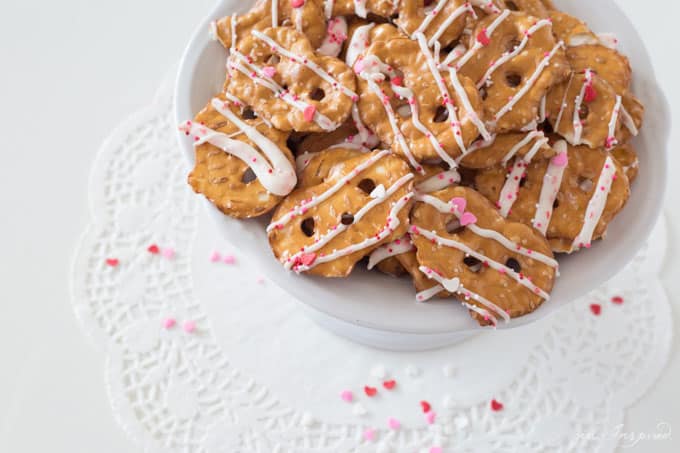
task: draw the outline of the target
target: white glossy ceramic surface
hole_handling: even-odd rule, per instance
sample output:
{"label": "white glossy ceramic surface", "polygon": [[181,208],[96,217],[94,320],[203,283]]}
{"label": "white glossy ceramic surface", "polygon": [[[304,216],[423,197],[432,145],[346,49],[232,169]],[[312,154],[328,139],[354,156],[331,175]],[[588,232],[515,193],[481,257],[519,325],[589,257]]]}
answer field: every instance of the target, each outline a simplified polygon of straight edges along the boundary
{"label": "white glossy ceramic surface", "polygon": [[[425,349],[453,343],[481,331],[461,306],[450,301],[437,301],[425,304],[416,304],[411,283],[406,279],[398,281],[387,276],[357,268],[349,279],[326,279],[299,275],[285,271],[273,257],[268,245],[264,228],[268,220],[238,221],[225,216],[211,206],[207,206],[224,235],[263,270],[268,278],[295,297],[313,311],[315,319],[328,328],[353,340],[383,348],[406,350]],[[550,300],[532,314],[517,319],[498,328],[516,328],[536,320],[590,291],[609,279],[628,263],[648,236],[660,212],[667,175],[667,143],[671,124],[668,105],[659,87],[647,52],[634,26],[613,1],[584,2],[577,0],[556,1],[558,7],[587,21],[594,31],[615,33],[620,41],[620,50],[629,57],[634,70],[633,91],[646,105],[645,125],[642,134],[633,141],[640,157],[640,171],[627,206],[610,226],[606,240],[596,242],[592,248],[571,256],[560,257],[561,274]],[[211,41],[208,32],[209,21],[248,8],[249,3],[223,0],[208,16],[195,33],[183,56],[176,84],[176,110],[177,122],[192,118],[221,87],[224,80],[226,52],[219,43]],[[188,160],[193,162],[193,144],[183,135],[177,135]]]}

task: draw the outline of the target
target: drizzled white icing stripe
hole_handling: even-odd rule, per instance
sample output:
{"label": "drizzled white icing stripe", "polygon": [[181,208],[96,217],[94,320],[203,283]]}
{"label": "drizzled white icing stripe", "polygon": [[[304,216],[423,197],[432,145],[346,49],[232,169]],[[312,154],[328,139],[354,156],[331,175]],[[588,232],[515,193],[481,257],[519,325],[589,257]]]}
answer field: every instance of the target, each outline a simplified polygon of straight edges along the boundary
{"label": "drizzled white icing stripe", "polygon": [[[299,110],[304,112],[310,104],[300,100],[298,97],[282,87],[271,78],[266,75],[261,68],[249,62],[248,58],[237,50],[233,50],[232,56],[240,61],[232,61],[231,67],[237,70],[251,79],[255,83],[260,85],[270,90],[286,103]],[[323,129],[327,131],[333,131],[340,126],[318,111],[314,113],[313,121]]]}
{"label": "drizzled white icing stripe", "polygon": [[547,95],[546,93],[541,100],[539,107],[539,120],[538,118],[539,123],[543,123],[547,118],[546,104],[547,102]]}
{"label": "drizzled white icing stripe", "polygon": [[618,144],[618,141],[615,136],[616,132],[616,128],[618,121],[619,116],[622,106],[622,97],[619,95],[616,96],[616,101],[608,127],[608,135],[605,146],[607,150],[610,150]]}
{"label": "drizzled white icing stripe", "polygon": [[327,233],[316,240],[313,244],[306,246],[299,252],[287,258],[284,264],[285,269],[289,269],[295,265],[298,258],[305,254],[316,252],[325,246],[335,238],[350,228],[350,226],[358,222],[375,207],[389,199],[395,193],[412,179],[414,175],[409,173],[398,180],[385,191],[384,195],[374,198],[353,215],[353,222],[349,226],[341,222],[331,228]]}
{"label": "drizzled white icing stripe", "polygon": [[330,19],[332,16],[333,9],[334,5],[334,0],[324,0],[324,11],[326,19]]}
{"label": "drizzled white icing stripe", "polygon": [[272,23],[272,27],[278,27],[278,21],[279,23],[278,16],[278,0],[270,0],[271,2],[271,7]]}
{"label": "drizzled white icing stripe", "polygon": [[461,152],[465,154],[466,150],[462,135],[461,124],[458,119],[450,94],[438,69],[428,49],[425,37],[422,33],[415,33],[413,37],[418,41],[421,51],[425,57],[430,71],[443,98],[443,102],[448,112],[448,119],[452,127],[455,140]]}
{"label": "drizzled white icing stripe", "polygon": [[372,252],[369,257],[369,261],[367,266],[368,270],[372,269],[379,263],[391,257],[396,256],[415,250],[415,248],[409,236],[407,235],[387,244],[383,245]]}
{"label": "drizzled white icing stripe", "polygon": [[545,300],[549,300],[550,296],[543,290],[532,283],[529,279],[513,270],[513,269],[487,257],[464,244],[447,238],[442,237],[433,232],[426,231],[413,226],[410,231],[412,235],[417,234],[422,236],[431,241],[434,241],[436,244],[454,248],[466,254],[475,258],[491,268],[503,274],[507,275],[518,283],[541,297]]}
{"label": "drizzled white icing stripe", "polygon": [[[504,157],[502,161],[502,165],[506,165],[509,160],[514,157],[519,150],[528,144],[533,140],[537,138],[545,138],[543,131],[530,131],[525,137],[512,147]],[[538,142],[543,145],[548,142],[547,141],[542,141]]]}
{"label": "drizzled white icing stripe", "polygon": [[[474,223],[464,226],[476,235],[484,238],[493,240],[512,252],[519,254],[557,269],[559,265],[555,259],[536,251],[526,248],[511,240],[494,230],[482,228]],[[438,198],[430,195],[422,195],[416,194],[415,200],[429,205],[441,212],[447,214],[454,214],[459,220],[463,213],[459,211],[456,204],[444,202]]]}
{"label": "drizzled white icing stripe", "polygon": [[560,140],[553,146],[557,154],[549,163],[546,172],[544,176],[539,199],[534,216],[531,224],[545,236],[551,220],[553,211],[553,206],[560,189],[564,172],[568,164],[567,149],[567,145],[564,140]]}
{"label": "drizzled white icing stripe", "polygon": [[358,99],[358,95],[353,91],[341,84],[317,64],[305,57],[290,52],[268,36],[257,30],[252,30],[252,35],[268,44],[273,50],[297,63],[305,66],[314,72],[325,81],[330,84],[335,88],[339,89],[347,96],[354,100]]}
{"label": "drizzled white icing stripe", "polygon": [[585,96],[586,91],[589,86],[592,86],[593,80],[593,71],[590,69],[586,69],[584,75],[584,82],[578,95],[575,100],[575,106],[573,114],[573,121],[574,135],[572,141],[574,145],[580,145],[582,141],[583,123],[580,117],[580,112]]}
{"label": "drizzled white icing stripe", "polygon": [[[352,106],[351,114],[353,122],[357,130],[357,134],[346,139],[344,144],[358,146],[362,148],[367,147],[372,148],[378,145],[379,141],[376,135],[365,126],[362,122],[357,104],[355,102]],[[356,143],[358,137],[360,143]]]}
{"label": "drizzled white icing stripe", "polygon": [[377,234],[370,237],[360,242],[335,251],[329,254],[317,257],[314,262],[308,265],[300,265],[295,268],[296,272],[304,272],[318,265],[338,259],[377,244],[389,237],[401,223],[398,217],[400,211],[408,204],[414,194],[410,193],[399,199],[392,207],[388,216],[385,227]]}
{"label": "drizzled white icing stripe", "polygon": [[483,305],[487,309],[482,309],[473,305],[463,302],[463,305],[483,316],[485,320],[491,319],[494,325],[497,324],[497,318],[487,310],[491,310],[504,319],[506,323],[510,321],[510,317],[507,312],[494,303],[480,295],[469,290],[463,286],[458,278],[447,279],[431,268],[424,266],[420,266],[419,270],[425,274],[428,278],[438,282],[445,289],[451,293],[461,295],[467,300],[471,299]]}
{"label": "drizzled white icing stripe", "polygon": [[[468,1],[466,3],[454,10],[440,26],[435,33],[435,38],[432,39],[430,44],[435,41],[441,36],[449,25],[457,18],[466,12],[470,12],[474,15],[475,13]],[[426,13],[425,17],[419,26],[411,36],[413,39],[416,34],[425,32],[431,23],[442,10],[449,0],[439,0],[436,6]]]}
{"label": "drizzled white icing stripe", "polygon": [[[476,20],[476,14],[470,3],[466,2],[455,10],[442,22],[428,42],[428,46],[431,47],[436,43],[439,43],[439,39],[444,33],[451,24],[458,18],[467,12],[470,13]],[[430,17],[435,17],[433,16],[427,16]],[[421,30],[424,31],[425,29]]]}
{"label": "drizzled white icing stripe", "polygon": [[367,18],[366,0],[353,0],[354,2],[354,6],[355,14],[360,17],[363,18]]}
{"label": "drizzled white icing stripe", "polygon": [[231,39],[230,53],[234,53],[236,51],[237,43],[237,18],[236,13],[233,13],[230,19]]}
{"label": "drizzled white icing stripe", "polygon": [[454,68],[449,68],[450,79],[455,90],[458,95],[469,118],[477,128],[484,140],[490,140],[491,135],[478,115],[472,106],[467,93],[460,82],[458,75]]}
{"label": "drizzled white icing stripe", "polygon": [[425,174],[423,168],[415,159],[408,146],[396,120],[396,116],[387,96],[375,81],[383,81],[386,73],[392,77],[397,74],[391,68],[374,55],[370,55],[357,62],[355,66],[355,71],[360,69],[359,76],[367,81],[370,90],[380,99],[387,116],[396,141],[412,167],[421,174]]}
{"label": "drizzled white icing stripe", "polygon": [[497,136],[496,134],[492,134],[488,140],[478,140],[472,143],[468,148],[465,153],[461,154],[456,160],[458,164],[467,156],[479,150],[487,148],[491,146],[495,143]]}
{"label": "drizzled white icing stripe", "polygon": [[574,240],[572,246],[572,251],[577,250],[583,247],[590,248],[592,239],[595,229],[601,218],[616,174],[616,167],[611,157],[608,156],[605,161],[592,197],[589,202],[586,211],[583,225],[581,230]]}
{"label": "drizzled white icing stripe", "polygon": [[554,124],[554,131],[558,131],[562,118],[567,106],[567,98],[572,82],[574,78],[574,73],[572,72],[570,76],[569,80],[565,88],[565,92],[561,101],[560,110]]}
{"label": "drizzled white icing stripe", "polygon": [[410,108],[412,121],[414,127],[426,136],[441,159],[452,167],[456,166],[455,160],[443,149],[442,144],[438,141],[436,136],[420,121],[419,114],[419,108],[417,100],[412,90],[406,87],[399,86],[392,83],[391,86],[393,91],[401,98],[407,100]]}
{"label": "drizzled white icing stripe", "polygon": [[416,300],[419,302],[423,302],[428,300],[434,297],[445,289],[440,285],[438,284],[430,288],[417,293],[416,296]]}
{"label": "drizzled white icing stripe", "polygon": [[624,106],[622,106],[621,109],[622,120],[625,127],[630,131],[633,136],[637,136],[639,133],[638,129],[633,118]]}
{"label": "drizzled white icing stripe", "polygon": [[310,199],[304,201],[290,210],[290,211],[268,225],[266,231],[269,232],[276,228],[281,228],[297,216],[306,213],[308,209],[323,202],[339,191],[345,185],[359,174],[376,163],[376,162],[391,153],[387,150],[378,151],[368,159],[360,164],[352,171],[337,181],[334,185],[318,196],[314,196]]}
{"label": "drizzled white icing stripe", "polygon": [[[454,67],[456,70],[460,70],[483,46],[479,41],[475,40],[474,44],[456,63]],[[511,14],[510,10],[505,9],[486,29],[486,33],[487,37],[491,38],[494,32],[499,25]],[[457,55],[452,51],[442,63],[442,65],[448,65],[457,59]]]}
{"label": "drizzled white icing stripe", "polygon": [[[302,33],[303,31],[303,10],[302,6],[297,8],[293,8],[292,14],[295,16],[294,23],[295,21],[295,27],[297,31]],[[304,0],[303,0],[303,6],[304,4]]]}
{"label": "drizzled white icing stripe", "polygon": [[416,190],[421,193],[431,193],[448,187],[456,183],[460,182],[461,178],[457,170],[453,169],[443,171],[423,181],[416,185]]}
{"label": "drizzled white icing stripe", "polygon": [[[320,54],[328,56],[336,57],[340,54],[344,42],[347,38],[347,23],[345,17],[337,17],[328,20],[326,35],[323,40],[317,51]],[[301,12],[298,17],[302,17]]]}
{"label": "drizzled white icing stripe", "polygon": [[517,199],[517,196],[522,178],[525,172],[527,167],[537,152],[547,144],[549,140],[545,137],[538,140],[523,158],[516,159],[500,193],[498,204],[500,214],[504,217],[508,216],[512,207]]}
{"label": "drizzled white icing stripe", "polygon": [[494,117],[493,123],[494,125],[513,108],[518,101],[528,92],[543,72],[559,49],[563,46],[563,42],[559,42],[544,58],[540,63],[534,72],[519,91],[513,96],[509,102],[498,111]]}
{"label": "drizzled white icing stripe", "polygon": [[232,139],[228,135],[193,122],[186,122],[179,126],[181,130],[196,137],[195,146],[209,143],[238,158],[248,165],[253,171],[264,188],[275,195],[284,196],[291,192],[297,182],[295,171],[291,163],[278,146],[262,134],[255,128],[242,121],[220,99],[213,99],[212,104],[215,109],[237,127],[264,152],[264,156],[254,148],[245,142]]}
{"label": "drizzled white icing stripe", "polygon": [[375,23],[368,23],[370,24],[363,25],[357,28],[352,35],[347,48],[345,59],[346,64],[353,68],[359,56],[363,54],[368,47],[369,43],[370,30],[375,26]]}
{"label": "drizzled white icing stripe", "polygon": [[518,55],[523,51],[532,35],[542,28],[551,25],[552,21],[548,19],[539,20],[539,21],[527,30],[526,30],[525,35],[521,42],[510,52],[506,52],[491,64],[482,78],[477,83],[477,88],[480,89],[485,85],[495,71],[501,66]]}

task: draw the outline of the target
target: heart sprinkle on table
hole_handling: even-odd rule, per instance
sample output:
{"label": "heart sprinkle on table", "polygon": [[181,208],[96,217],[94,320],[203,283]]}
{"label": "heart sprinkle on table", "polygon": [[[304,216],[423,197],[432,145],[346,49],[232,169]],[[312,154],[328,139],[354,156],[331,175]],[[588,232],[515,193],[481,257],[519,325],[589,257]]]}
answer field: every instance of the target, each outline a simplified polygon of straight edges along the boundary
{"label": "heart sprinkle on table", "polygon": [[624,300],[622,296],[615,296],[611,298],[611,302],[615,304],[619,305],[623,304]]}
{"label": "heart sprinkle on table", "polygon": [[341,392],[340,396],[342,400],[348,402],[352,402],[353,400],[353,394],[352,392],[348,390],[345,390]]}
{"label": "heart sprinkle on table", "polygon": [[436,418],[436,414],[434,411],[430,411],[425,414],[425,416],[426,422],[431,425],[434,424]]}
{"label": "heart sprinkle on table", "polygon": [[107,265],[111,267],[115,267],[118,266],[119,262],[119,260],[115,258],[109,258],[105,261]]}
{"label": "heart sprinkle on table", "polygon": [[365,439],[368,441],[373,441],[375,438],[375,430],[371,428],[367,428],[364,432],[363,435],[364,439]]}
{"label": "heart sprinkle on table", "polygon": [[194,321],[186,321],[183,326],[183,330],[187,333],[194,333],[196,329],[196,325]]}
{"label": "heart sprinkle on table", "polygon": [[217,262],[221,261],[221,256],[219,252],[215,251],[211,254],[210,259],[210,261],[214,263]]}
{"label": "heart sprinkle on table", "polygon": [[148,252],[155,255],[160,253],[160,248],[155,244],[151,244],[147,249]]}
{"label": "heart sprinkle on table", "polygon": [[236,259],[234,255],[226,255],[225,257],[224,255],[223,261],[226,265],[227,264],[231,265],[236,263]]}
{"label": "heart sprinkle on table", "polygon": [[400,429],[401,425],[401,423],[396,419],[392,417],[389,417],[387,423],[388,421],[388,427],[393,430],[397,430]]}
{"label": "heart sprinkle on table", "polygon": [[176,319],[169,317],[170,318],[166,318],[163,322],[163,326],[165,329],[169,329],[173,328],[176,324]]}
{"label": "heart sprinkle on table", "polygon": [[420,405],[424,414],[430,412],[431,408],[431,406],[429,402],[425,401],[420,401]]}
{"label": "heart sprinkle on table", "polygon": [[376,395],[377,393],[377,388],[368,386],[365,386],[364,389],[365,394],[369,397],[372,397]]}
{"label": "heart sprinkle on table", "polygon": [[598,317],[601,313],[602,308],[600,304],[591,304],[590,307],[591,312]]}
{"label": "heart sprinkle on table", "polygon": [[504,406],[504,405],[495,399],[492,399],[490,403],[491,410],[495,412],[497,412],[503,410]]}
{"label": "heart sprinkle on table", "polygon": [[394,380],[389,380],[384,382],[383,383],[383,387],[388,390],[392,390],[395,386],[396,385],[396,381]]}
{"label": "heart sprinkle on table", "polygon": [[173,259],[175,256],[175,250],[172,248],[164,248],[161,253],[163,254],[161,255],[167,259]]}

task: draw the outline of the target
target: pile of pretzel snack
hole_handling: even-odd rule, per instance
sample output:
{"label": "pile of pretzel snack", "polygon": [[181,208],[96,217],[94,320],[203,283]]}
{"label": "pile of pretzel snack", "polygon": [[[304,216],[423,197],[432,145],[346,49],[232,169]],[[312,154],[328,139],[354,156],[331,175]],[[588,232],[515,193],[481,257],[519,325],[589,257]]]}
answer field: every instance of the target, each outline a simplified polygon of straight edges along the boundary
{"label": "pile of pretzel snack", "polygon": [[225,47],[226,77],[223,88],[195,118],[178,126],[195,144],[195,164],[188,183],[226,215],[239,219],[266,216],[271,219],[266,230],[273,254],[287,270],[326,277],[347,277],[360,261],[387,274],[412,277],[419,302],[434,298],[456,298],[481,325],[490,326],[531,312],[549,299],[558,273],[556,255],[588,249],[593,241],[604,237],[609,223],[625,206],[639,163],[630,141],[641,129],[644,107],[630,91],[632,72],[628,59],[618,51],[615,36],[592,32],[582,20],[557,10],[550,0],[260,0],[246,14],[228,16],[211,23],[210,34]]}

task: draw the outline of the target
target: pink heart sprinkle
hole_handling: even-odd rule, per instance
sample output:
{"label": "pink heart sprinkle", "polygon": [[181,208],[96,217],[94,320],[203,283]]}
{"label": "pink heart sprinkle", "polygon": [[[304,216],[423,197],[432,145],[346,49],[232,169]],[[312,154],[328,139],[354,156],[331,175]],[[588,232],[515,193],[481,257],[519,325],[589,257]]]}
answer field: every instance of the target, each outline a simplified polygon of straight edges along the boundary
{"label": "pink heart sprinkle", "polygon": [[267,66],[263,68],[262,71],[267,77],[271,78],[276,74],[276,70],[274,67],[270,66]]}
{"label": "pink heart sprinkle", "polygon": [[218,251],[214,251],[211,256],[210,259],[211,262],[217,262],[221,260],[221,256]]}
{"label": "pink heart sprinkle", "polygon": [[165,329],[169,329],[173,328],[176,324],[176,320],[173,318],[166,318],[163,322],[163,326]]}
{"label": "pink heart sprinkle", "polygon": [[291,6],[294,8],[299,8],[303,6],[305,2],[304,0],[292,0],[291,2]]}
{"label": "pink heart sprinkle", "polygon": [[235,256],[231,255],[227,255],[223,258],[223,262],[226,264],[234,264],[236,263],[236,259]]}
{"label": "pink heart sprinkle", "polygon": [[442,449],[443,448],[434,446],[430,448],[429,453],[442,453]]}
{"label": "pink heart sprinkle", "polygon": [[354,69],[355,73],[359,74],[364,70],[365,64],[363,61],[364,60],[358,60],[354,66]]}
{"label": "pink heart sprinkle", "polygon": [[348,390],[343,390],[340,395],[342,400],[346,402],[351,402],[353,399],[353,394],[352,392]]}
{"label": "pink heart sprinkle", "polygon": [[567,152],[561,152],[552,158],[552,164],[556,166],[561,167],[566,166],[568,163],[568,157]]}
{"label": "pink heart sprinkle", "polygon": [[308,254],[304,254],[299,257],[299,263],[305,266],[309,266],[310,265],[315,261],[317,256],[316,253],[306,253]]}
{"label": "pink heart sprinkle", "polygon": [[425,414],[425,418],[428,424],[434,424],[436,418],[436,414],[434,411],[430,411]]}
{"label": "pink heart sprinkle", "polygon": [[391,417],[389,418],[388,419],[388,425],[390,429],[397,430],[401,427],[401,423],[396,419],[392,417]]}
{"label": "pink heart sprinkle", "polygon": [[163,248],[162,254],[165,258],[170,259],[174,258],[175,254],[175,250],[171,248],[165,248],[164,250]]}
{"label": "pink heart sprinkle", "polygon": [[375,437],[375,430],[372,429],[372,428],[368,428],[364,431],[363,435],[364,439],[365,439],[368,441],[373,441]]}
{"label": "pink heart sprinkle", "polygon": [[465,198],[457,197],[453,198],[450,202],[457,210],[457,211],[461,213],[465,212],[466,207],[467,203]]}
{"label": "pink heart sprinkle", "polygon": [[187,333],[191,333],[195,332],[196,328],[196,325],[194,321],[186,321],[183,326],[183,330]]}
{"label": "pink heart sprinkle", "polygon": [[304,118],[307,122],[311,122],[314,120],[314,116],[316,112],[316,107],[313,105],[309,105],[304,109],[303,114]]}
{"label": "pink heart sprinkle", "polygon": [[466,226],[472,224],[476,224],[477,220],[476,216],[470,212],[465,212],[460,218],[460,225],[462,226]]}

